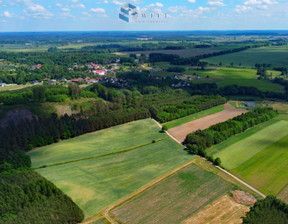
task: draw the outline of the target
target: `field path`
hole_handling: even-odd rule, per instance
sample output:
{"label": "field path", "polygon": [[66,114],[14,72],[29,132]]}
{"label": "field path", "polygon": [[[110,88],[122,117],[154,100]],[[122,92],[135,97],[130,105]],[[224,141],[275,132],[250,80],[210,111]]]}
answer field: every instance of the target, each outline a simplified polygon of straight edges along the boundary
{"label": "field path", "polygon": [[249,111],[242,109],[237,109],[232,106],[228,103],[226,103],[225,106],[225,110],[196,120],[194,120],[185,124],[169,129],[168,133],[176,139],[177,139],[177,142],[183,142],[188,134],[189,134],[197,130],[202,130],[206,129],[215,124],[226,121]]}
{"label": "field path", "polygon": [[[183,144],[175,138],[167,131],[165,133],[176,142],[180,144],[181,145]],[[162,126],[159,122],[154,119],[152,119],[161,129],[162,127]]]}
{"label": "field path", "polygon": [[266,198],[266,195],[265,195],[253,187],[247,183],[243,181],[234,175],[222,168],[218,166],[216,166],[216,167],[227,174],[235,179],[241,183],[255,192],[264,198]]}
{"label": "field path", "polygon": [[[100,213],[102,213],[107,220],[112,224],[117,224],[119,223],[110,216],[110,211],[116,207],[117,207],[129,200],[133,198],[152,187],[160,182],[165,179],[179,171],[185,168],[193,163],[193,160],[190,161],[180,166],[173,170],[158,178],[146,185],[138,189],[138,190],[127,196],[112,204],[106,208],[102,211]],[[91,224],[97,220],[99,219],[99,212],[93,216],[88,218],[81,223],[83,224]]]}

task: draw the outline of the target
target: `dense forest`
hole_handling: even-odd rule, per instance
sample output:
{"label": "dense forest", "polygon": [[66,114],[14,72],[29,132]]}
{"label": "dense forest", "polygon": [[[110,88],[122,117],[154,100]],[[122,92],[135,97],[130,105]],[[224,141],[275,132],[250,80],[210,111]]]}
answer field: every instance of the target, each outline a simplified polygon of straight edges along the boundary
{"label": "dense forest", "polygon": [[288,205],[283,202],[275,197],[276,196],[269,196],[264,199],[256,202],[255,204],[243,219],[243,223],[246,224],[287,224],[288,222]]}
{"label": "dense forest", "polygon": [[58,224],[67,224],[78,223],[82,221],[84,217],[84,215],[80,208],[73,203],[71,199],[64,194],[53,184],[42,177],[35,172],[30,170],[13,173],[4,172],[0,173],[0,224],[29,224],[33,223]]}

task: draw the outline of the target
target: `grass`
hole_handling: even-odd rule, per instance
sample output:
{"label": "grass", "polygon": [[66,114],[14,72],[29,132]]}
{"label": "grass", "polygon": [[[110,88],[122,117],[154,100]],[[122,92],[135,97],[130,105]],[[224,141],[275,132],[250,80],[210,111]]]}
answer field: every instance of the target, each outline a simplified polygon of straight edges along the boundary
{"label": "grass", "polygon": [[37,167],[60,163],[98,156],[100,156],[125,150],[131,148],[140,146],[148,143],[152,143],[153,140],[158,140],[167,137],[167,135],[159,132],[160,128],[150,119],[146,119],[117,126],[107,129],[87,134],[71,139],[37,149],[28,153],[31,157],[32,163],[32,167]]}
{"label": "grass", "polygon": [[230,63],[234,63],[234,65],[239,65],[241,62],[241,66],[250,67],[254,67],[256,63],[264,64],[262,63],[270,64],[275,67],[283,67],[287,66],[288,60],[288,45],[283,45],[285,46],[273,46],[257,48],[249,49],[244,51],[210,58],[202,60],[207,62],[210,64],[214,64],[218,65],[221,61],[223,63],[222,64],[226,66],[230,65]]}
{"label": "grass", "polygon": [[6,91],[17,90],[29,87],[30,86],[24,85],[13,85],[15,86],[10,86],[0,87],[0,92]]}
{"label": "grass", "polygon": [[[52,182],[75,201],[84,212],[85,216],[88,217],[100,211],[107,206],[132,193],[144,185],[187,162],[195,157],[184,152],[182,146],[170,139],[167,139],[132,151],[104,157],[60,165],[36,170],[40,174]],[[110,135],[110,142],[108,138],[105,140],[108,145],[111,141],[112,137]],[[99,146],[99,150],[105,150],[105,148]],[[118,137],[114,135],[114,140]],[[129,138],[130,133],[125,139]],[[112,142],[117,142],[116,140]]]}
{"label": "grass", "polygon": [[240,134],[234,136],[219,144],[215,145],[207,150],[208,155],[214,155],[214,158],[216,153],[220,152],[224,149],[250,136],[273,124],[278,122],[278,117],[276,118],[253,127]]}
{"label": "grass", "polygon": [[230,105],[237,109],[238,107],[237,108],[237,103],[233,101],[234,102],[229,102]]}
{"label": "grass", "polygon": [[112,214],[116,216],[116,219],[123,223],[159,223],[163,223],[167,224],[171,223],[180,223],[202,208],[227,192],[233,188],[234,186],[224,181],[216,175],[206,171],[193,164],[189,166],[171,176],[134,198],[112,211]]}
{"label": "grass", "polygon": [[249,136],[246,135],[244,139],[228,146],[215,154],[214,157],[218,157],[221,159],[223,167],[229,170],[231,170],[239,166],[259,153],[263,150],[282,138],[287,135],[288,131],[288,121],[280,121],[267,127]]}
{"label": "grass", "polygon": [[224,111],[225,108],[224,105],[220,105],[215,107],[214,107],[204,111],[199,112],[195,114],[190,115],[182,118],[165,123],[164,125],[166,125],[168,129],[179,126],[181,125],[197,119],[199,119],[209,115],[214,114],[219,112]]}
{"label": "grass", "polygon": [[230,85],[246,86],[247,87],[252,86],[262,91],[283,91],[284,87],[278,84],[275,84],[271,82],[263,80],[257,80],[258,76],[256,74],[257,71],[254,69],[249,69],[229,68],[217,68],[213,70],[199,71],[201,70],[189,71],[186,73],[191,75],[195,73],[201,78],[193,80],[193,83],[216,83],[218,87],[222,87]]}
{"label": "grass", "polygon": [[288,155],[288,147],[287,149],[288,141],[288,136],[286,131],[286,136],[281,139],[263,150],[250,159],[231,171],[241,178],[254,186],[265,194],[268,195],[277,195],[288,183],[288,171],[287,167]]}

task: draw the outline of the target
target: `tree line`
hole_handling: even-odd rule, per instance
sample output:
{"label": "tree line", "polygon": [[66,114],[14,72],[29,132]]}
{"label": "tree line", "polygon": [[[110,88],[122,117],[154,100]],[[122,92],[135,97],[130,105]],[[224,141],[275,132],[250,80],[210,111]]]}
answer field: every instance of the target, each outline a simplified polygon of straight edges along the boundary
{"label": "tree line", "polygon": [[215,96],[213,95],[209,96],[197,96],[189,100],[186,100],[182,102],[180,101],[179,103],[171,105],[166,105],[159,107],[158,111],[156,113],[155,119],[160,122],[163,123],[183,117],[211,108],[222,104],[226,103],[226,99],[218,95]]}
{"label": "tree line", "polygon": [[[193,133],[187,135],[184,141],[185,146],[186,145],[189,152],[195,154],[199,155],[208,159],[214,161],[213,158],[207,155],[206,149],[216,144],[218,144],[237,134],[238,134],[258,124],[269,120],[275,117],[279,113],[271,108],[257,108],[252,111],[245,113],[234,118],[221,123],[216,124],[204,130],[198,130]],[[221,163],[220,159],[216,159],[219,161],[216,163]]]}
{"label": "tree line", "polygon": [[258,200],[243,219],[243,224],[266,224],[277,223],[281,224],[288,223],[288,205],[283,202],[275,197],[276,196],[267,196],[266,198],[262,200]]}

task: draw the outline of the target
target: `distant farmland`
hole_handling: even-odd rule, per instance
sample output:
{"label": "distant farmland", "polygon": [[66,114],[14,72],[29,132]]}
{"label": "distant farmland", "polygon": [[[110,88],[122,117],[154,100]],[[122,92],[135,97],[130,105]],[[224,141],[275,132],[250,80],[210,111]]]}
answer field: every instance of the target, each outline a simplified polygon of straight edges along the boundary
{"label": "distant farmland", "polygon": [[139,54],[144,54],[148,55],[152,53],[172,54],[178,55],[182,57],[190,57],[197,56],[205,54],[209,54],[215,52],[219,52],[223,50],[215,49],[210,49],[192,48],[194,49],[190,49],[172,50],[162,50],[144,51],[136,51],[122,52],[118,52],[114,54],[122,55]]}
{"label": "distant farmland", "polygon": [[[132,193],[144,185],[195,158],[184,151],[184,147],[173,141],[164,133],[159,133],[160,128],[150,119],[133,122],[82,136],[46,147],[41,148],[31,153],[33,167],[48,164],[55,164],[44,168],[36,169],[37,172],[52,182],[75,201],[84,212],[85,216],[88,217],[100,211],[107,206]],[[56,165],[59,161],[62,165]],[[55,152],[56,157],[52,156]],[[77,161],[78,158],[82,160]]]}
{"label": "distant farmland", "polygon": [[154,186],[143,193],[120,206],[112,211],[113,216],[122,223],[131,224],[147,223],[168,224],[180,223],[192,215],[204,206],[209,204],[216,199],[232,189],[234,186],[226,182],[214,174],[206,171],[193,164],[192,164],[164,180],[160,183]]}
{"label": "distant farmland", "polygon": [[[249,69],[229,68],[217,68],[213,70],[199,71],[200,70],[187,71],[186,73],[190,75],[195,74],[201,78],[193,80],[193,83],[216,83],[218,87],[222,87],[230,85],[234,85],[250,87],[252,86],[262,91],[275,91],[279,92],[284,90],[284,87],[278,84],[263,80],[257,80],[258,76],[256,75],[257,71],[256,69]],[[274,77],[280,75],[280,72],[276,71],[268,71],[268,75],[272,72]]]}
{"label": "distant farmland", "polygon": [[202,60],[207,62],[210,64],[219,65],[220,62],[224,66],[229,66],[232,62],[236,67],[240,64],[242,65],[240,66],[250,67],[254,67],[256,63],[264,64],[262,63],[270,64],[274,67],[279,67],[286,66],[287,68],[288,60],[288,45],[283,45],[285,46],[273,46],[257,48],[253,48],[243,51],[235,53],[228,54],[204,59]]}

